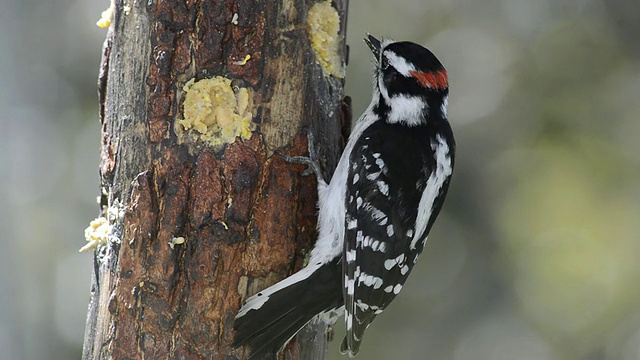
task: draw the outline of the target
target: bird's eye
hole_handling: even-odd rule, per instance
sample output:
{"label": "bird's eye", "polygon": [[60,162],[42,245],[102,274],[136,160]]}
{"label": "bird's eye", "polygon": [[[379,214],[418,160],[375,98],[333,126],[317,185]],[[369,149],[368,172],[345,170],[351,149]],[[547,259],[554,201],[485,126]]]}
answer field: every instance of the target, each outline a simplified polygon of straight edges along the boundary
{"label": "bird's eye", "polygon": [[394,67],[387,65],[387,68],[383,70],[385,81],[388,83],[395,81],[399,73],[398,72]]}
{"label": "bird's eye", "polygon": [[389,64],[387,59],[384,55],[381,60],[381,62],[380,66],[382,70],[387,70],[389,68]]}

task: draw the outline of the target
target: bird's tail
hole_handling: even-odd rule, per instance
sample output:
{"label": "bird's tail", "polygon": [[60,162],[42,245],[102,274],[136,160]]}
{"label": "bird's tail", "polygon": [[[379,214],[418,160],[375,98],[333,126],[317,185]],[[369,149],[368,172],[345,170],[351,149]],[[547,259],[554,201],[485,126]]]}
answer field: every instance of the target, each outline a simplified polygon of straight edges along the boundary
{"label": "bird's tail", "polygon": [[235,337],[233,347],[246,346],[251,347],[251,354],[248,359],[275,359],[277,354],[299,330],[303,327],[315,316],[321,312],[338,308],[343,305],[342,292],[342,267],[337,259],[325,264],[311,264],[295,274],[252,296],[245,303],[236,316],[234,323]]}

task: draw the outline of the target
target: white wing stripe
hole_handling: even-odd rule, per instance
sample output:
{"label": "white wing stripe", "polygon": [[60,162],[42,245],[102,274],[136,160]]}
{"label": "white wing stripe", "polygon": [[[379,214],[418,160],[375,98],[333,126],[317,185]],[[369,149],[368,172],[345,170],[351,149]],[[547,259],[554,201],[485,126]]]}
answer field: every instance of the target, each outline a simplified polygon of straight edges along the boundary
{"label": "white wing stripe", "polygon": [[416,249],[417,243],[423,235],[426,230],[432,211],[433,205],[437,196],[445,181],[452,173],[451,159],[449,153],[449,148],[445,140],[442,136],[438,135],[436,139],[438,143],[432,143],[432,149],[434,150],[436,159],[436,166],[435,170],[430,176],[427,181],[426,187],[421,197],[419,204],[414,233],[410,246],[412,250]]}

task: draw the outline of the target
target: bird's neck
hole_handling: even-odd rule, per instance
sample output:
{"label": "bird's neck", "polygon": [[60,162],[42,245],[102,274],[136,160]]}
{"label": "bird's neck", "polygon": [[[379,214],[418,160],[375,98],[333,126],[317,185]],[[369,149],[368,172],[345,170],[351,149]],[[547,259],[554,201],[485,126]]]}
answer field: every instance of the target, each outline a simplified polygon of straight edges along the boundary
{"label": "bird's neck", "polygon": [[447,96],[420,96],[396,95],[387,99],[379,93],[372,100],[371,109],[379,118],[391,123],[398,123],[410,127],[426,125],[434,125],[447,119]]}

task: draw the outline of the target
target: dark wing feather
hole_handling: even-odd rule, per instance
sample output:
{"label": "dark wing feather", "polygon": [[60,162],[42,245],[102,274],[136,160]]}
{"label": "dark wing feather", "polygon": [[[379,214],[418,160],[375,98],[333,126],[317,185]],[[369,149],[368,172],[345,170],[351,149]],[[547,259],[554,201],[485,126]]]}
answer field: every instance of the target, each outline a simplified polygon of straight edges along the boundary
{"label": "dark wing feather", "polygon": [[[345,285],[344,293],[347,334],[342,346],[342,351],[357,354],[364,331],[379,313],[393,300],[400,290],[423,247],[428,231],[424,233],[416,249],[410,249],[419,203],[429,176],[435,166],[435,161],[429,140],[434,136],[426,129],[409,129],[405,127],[386,129],[394,125],[377,123],[366,130],[356,144],[350,158],[351,162],[350,172],[347,181],[346,204],[346,226],[343,268]],[[384,136],[388,131],[394,133],[393,137]]]}

